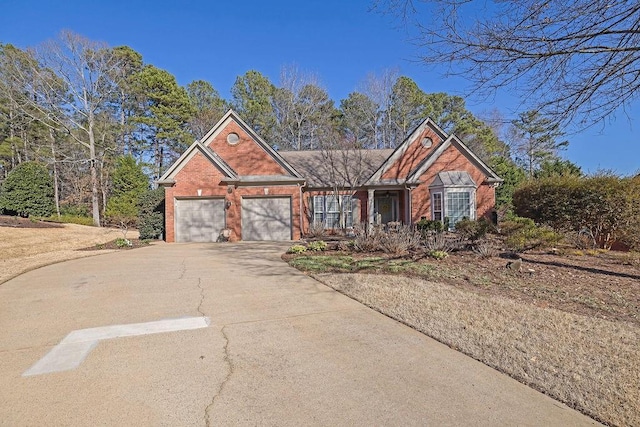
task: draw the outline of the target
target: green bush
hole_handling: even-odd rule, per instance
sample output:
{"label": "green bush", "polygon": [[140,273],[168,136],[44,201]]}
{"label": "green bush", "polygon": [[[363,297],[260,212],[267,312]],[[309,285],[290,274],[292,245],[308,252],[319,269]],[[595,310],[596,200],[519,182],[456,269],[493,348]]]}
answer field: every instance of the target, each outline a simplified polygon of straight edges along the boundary
{"label": "green bush", "polygon": [[532,219],[537,223],[548,225],[557,231],[567,231],[578,232],[585,229],[591,233],[599,247],[608,249],[616,241],[632,241],[637,234],[640,209],[640,178],[621,178],[609,173],[601,173],[593,176],[581,177],[573,175],[553,176],[537,180],[531,180],[522,185],[514,194],[513,199],[515,211],[518,215]]}
{"label": "green bush", "polygon": [[62,216],[79,217],[84,217],[91,218],[91,213],[88,205],[84,204],[62,203],[60,206],[60,213]]}
{"label": "green bush", "polygon": [[14,168],[9,174],[3,183],[0,189],[0,210],[23,217],[35,216],[44,217],[50,216],[54,210],[54,195],[53,182],[45,166],[36,162],[23,162]]}
{"label": "green bush", "polygon": [[142,166],[138,164],[132,156],[124,156],[117,159],[115,170],[112,176],[112,189],[111,196],[107,203],[105,214],[107,222],[117,225],[123,224],[126,226],[132,226],[138,221],[139,209],[139,198],[149,189],[149,180],[142,170]]}
{"label": "green bush", "polygon": [[558,243],[562,236],[546,226],[537,226],[532,219],[515,216],[501,223],[501,232],[505,238],[504,241],[506,247],[515,252],[523,252],[531,249],[549,247]]}
{"label": "green bush", "polygon": [[455,224],[455,230],[463,239],[473,242],[485,237],[488,232],[494,229],[493,224],[488,219],[483,217],[476,221],[469,219],[465,217]]}
{"label": "green bush", "polygon": [[129,240],[125,238],[119,238],[115,240],[115,243],[118,248],[132,247],[132,242]]}
{"label": "green bush", "polygon": [[163,187],[153,190],[149,190],[142,194],[139,199],[139,204],[140,208],[139,213],[138,228],[140,235],[140,239],[158,239],[162,237],[165,231],[164,224],[165,196]]}
{"label": "green bush", "polygon": [[427,232],[432,232],[430,231],[438,232],[443,231],[444,227],[443,223],[441,221],[422,219],[416,223],[417,230],[423,234]]}
{"label": "green bush", "polygon": [[312,251],[325,251],[327,247],[327,243],[321,240],[317,241],[310,242],[307,246],[307,250]]}
{"label": "green bush", "polygon": [[298,254],[306,251],[307,249],[304,245],[298,244],[294,244],[296,245],[292,245],[287,251],[287,253],[292,254]]}
{"label": "green bush", "polygon": [[48,221],[62,223],[68,223],[82,225],[90,226],[94,226],[94,223],[92,217],[78,216],[65,214],[58,217],[57,215],[53,215],[45,219]]}
{"label": "green bush", "polygon": [[436,260],[440,260],[446,258],[448,255],[449,254],[445,251],[433,250],[428,252],[428,256],[429,256],[436,259]]}

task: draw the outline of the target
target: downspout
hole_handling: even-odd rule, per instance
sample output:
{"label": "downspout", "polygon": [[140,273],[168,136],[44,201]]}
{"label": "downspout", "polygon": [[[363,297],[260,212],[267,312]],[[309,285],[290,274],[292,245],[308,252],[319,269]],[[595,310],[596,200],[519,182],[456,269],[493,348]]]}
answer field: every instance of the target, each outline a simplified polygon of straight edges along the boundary
{"label": "downspout", "polygon": [[405,188],[408,192],[408,220],[409,220],[407,225],[412,225],[412,188],[405,183]]}
{"label": "downspout", "polygon": [[302,239],[303,231],[303,215],[304,203],[303,192],[303,188],[307,186],[307,181],[304,181],[300,186],[300,204],[299,209],[300,211],[299,215],[300,233],[300,239]]}

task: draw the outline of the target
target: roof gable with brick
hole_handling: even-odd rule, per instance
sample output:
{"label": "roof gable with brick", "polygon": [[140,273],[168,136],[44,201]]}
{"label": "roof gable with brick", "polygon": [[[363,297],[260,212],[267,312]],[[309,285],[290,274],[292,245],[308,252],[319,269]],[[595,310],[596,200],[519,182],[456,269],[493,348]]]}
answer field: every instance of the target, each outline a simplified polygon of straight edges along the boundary
{"label": "roof gable with brick", "polygon": [[229,110],[223,117],[201,140],[202,144],[212,149],[240,176],[273,176],[301,178],[295,169],[240,118],[233,110]]}

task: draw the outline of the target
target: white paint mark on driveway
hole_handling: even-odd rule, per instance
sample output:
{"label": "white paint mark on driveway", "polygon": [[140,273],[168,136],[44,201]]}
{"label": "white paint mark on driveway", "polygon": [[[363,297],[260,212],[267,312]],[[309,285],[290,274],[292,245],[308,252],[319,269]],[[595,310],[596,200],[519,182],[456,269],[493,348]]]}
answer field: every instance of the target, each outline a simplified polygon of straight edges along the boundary
{"label": "white paint mark on driveway", "polygon": [[72,331],[56,346],[30,368],[22,374],[23,377],[76,369],[96,345],[102,340],[124,337],[144,335],[160,333],[204,328],[209,326],[211,320],[207,317],[185,317],[187,318],[171,319],[142,323],[91,328]]}

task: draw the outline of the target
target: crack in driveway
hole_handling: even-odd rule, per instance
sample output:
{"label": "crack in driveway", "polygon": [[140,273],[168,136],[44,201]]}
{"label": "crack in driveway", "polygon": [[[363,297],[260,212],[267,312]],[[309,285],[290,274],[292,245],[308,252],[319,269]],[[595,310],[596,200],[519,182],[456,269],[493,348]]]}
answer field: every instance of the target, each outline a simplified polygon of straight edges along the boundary
{"label": "crack in driveway", "polygon": [[202,310],[202,306],[204,302],[205,297],[204,293],[204,289],[201,284],[201,278],[198,278],[198,281],[197,286],[200,290],[200,294],[201,298],[197,308],[198,313],[202,314],[200,315],[204,317],[205,317],[205,313]]}
{"label": "crack in driveway", "polygon": [[230,357],[229,352],[229,338],[225,330],[228,325],[224,325],[221,329],[221,333],[225,341],[223,349],[224,353],[223,359],[227,366],[228,367],[226,376],[220,384],[216,393],[209,404],[205,409],[205,415],[204,413],[205,423],[206,427],[210,427],[210,411],[213,406],[222,393],[226,385],[234,372],[234,365]]}
{"label": "crack in driveway", "polygon": [[180,267],[180,274],[178,278],[178,280],[182,279],[184,276],[186,272],[186,259],[183,259],[181,264]]}

